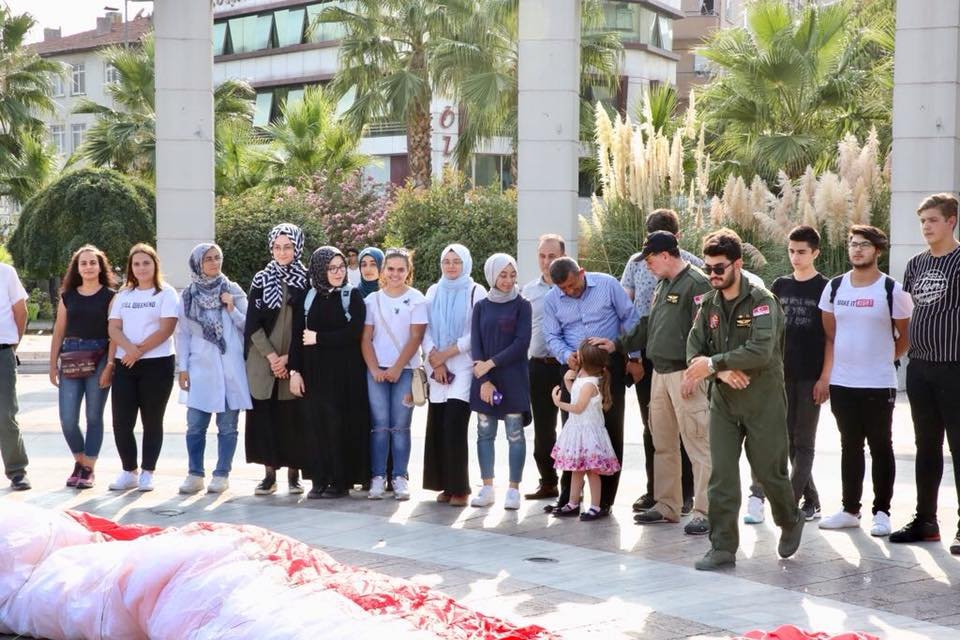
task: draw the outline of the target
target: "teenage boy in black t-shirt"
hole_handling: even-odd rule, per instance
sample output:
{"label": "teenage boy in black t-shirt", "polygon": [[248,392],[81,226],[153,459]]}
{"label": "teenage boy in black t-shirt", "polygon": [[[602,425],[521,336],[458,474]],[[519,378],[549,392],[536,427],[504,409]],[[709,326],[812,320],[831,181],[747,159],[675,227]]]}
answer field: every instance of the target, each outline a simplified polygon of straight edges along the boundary
{"label": "teenage boy in black t-shirt", "polygon": [[[794,273],[775,279],[770,290],[779,298],[785,314],[784,376],[787,399],[787,423],[792,485],[796,499],[804,498],[801,511],[807,521],[819,518],[821,514],[819,497],[812,476],[816,434],[821,404],[829,398],[829,381],[822,376],[824,371],[829,372],[832,362],[824,362],[825,337],[819,304],[822,292],[829,280],[816,270],[815,262],[820,252],[820,235],[813,227],[803,225],[795,228],[789,233],[787,250]],[[751,486],[746,522],[750,523],[763,521],[763,490],[755,481]]]}
{"label": "teenage boy in black t-shirt", "polygon": [[[951,454],[957,492],[960,496],[960,244],[955,237],[958,220],[958,199],[954,194],[942,193],[929,196],[920,205],[917,211],[928,249],[910,259],[905,269],[903,289],[913,297],[915,308],[909,324],[910,345],[906,379],[906,385],[914,426],[917,450],[915,464],[917,491],[916,515],[910,523],[890,535],[890,542],[901,543],[941,540],[937,518],[937,498],[943,471],[943,442],[946,435]],[[960,555],[960,529],[950,547],[951,554]]]}

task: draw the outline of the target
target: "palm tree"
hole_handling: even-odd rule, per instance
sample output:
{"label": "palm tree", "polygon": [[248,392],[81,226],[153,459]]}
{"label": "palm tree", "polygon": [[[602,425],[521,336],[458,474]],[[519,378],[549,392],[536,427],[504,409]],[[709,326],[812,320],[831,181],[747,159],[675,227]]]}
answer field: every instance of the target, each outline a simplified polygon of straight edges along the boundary
{"label": "palm tree", "polygon": [[848,131],[864,137],[872,125],[889,132],[890,96],[881,78],[892,69],[887,62],[892,56],[892,0],[865,0],[855,7],[849,0],[822,7],[810,5],[797,12],[779,0],[758,0],[747,9],[747,28],[720,30],[698,52],[711,61],[720,73],[704,92],[700,104],[711,139],[714,158],[726,163],[743,176],[758,174],[772,182],[780,168],[797,178],[808,164],[823,169],[831,162],[836,143]]}
{"label": "palm tree", "polygon": [[39,126],[40,122],[36,117],[36,113],[53,113],[55,106],[51,96],[50,75],[64,75],[64,67],[59,63],[40,58],[36,53],[24,47],[25,37],[36,21],[29,14],[13,15],[4,5],[0,5],[0,135],[14,136],[17,129],[23,126]]}
{"label": "palm tree", "polygon": [[431,181],[431,116],[430,109],[433,93],[430,81],[435,65],[434,55],[435,43],[452,34],[457,24],[469,19],[469,0],[352,0],[348,6],[329,6],[318,15],[318,22],[340,23],[345,31],[340,48],[340,68],[330,88],[338,99],[351,93],[354,101],[342,116],[354,131],[361,132],[368,124],[378,121],[401,122],[405,124],[410,171],[414,184],[427,187]]}
{"label": "palm tree", "polygon": [[266,167],[267,182],[275,185],[294,184],[306,179],[310,179],[319,172],[348,172],[362,168],[367,162],[368,158],[357,152],[359,137],[345,125],[339,122],[336,116],[336,105],[318,85],[305,88],[302,99],[296,102],[288,101],[283,105],[280,119],[265,128],[264,134],[268,144],[260,162]]}
{"label": "palm tree", "polygon": [[263,143],[262,137],[248,120],[230,119],[215,123],[215,191],[218,196],[236,195],[258,185],[266,180],[267,165],[261,161],[260,147]]}
{"label": "palm tree", "polygon": [[[115,106],[105,106],[88,99],[83,99],[73,111],[97,115],[97,120],[88,131],[80,154],[96,166],[108,166],[123,172],[133,172],[151,180],[155,175],[155,107],[154,40],[151,34],[141,40],[141,46],[128,48],[111,47],[103,54],[106,62],[116,68],[119,81],[106,86],[106,92]],[[227,80],[214,89],[214,116],[217,123],[235,119],[248,120],[252,119],[254,91],[245,81]]]}
{"label": "palm tree", "polygon": [[52,181],[57,172],[57,151],[49,142],[44,131],[36,131],[29,129],[22,129],[16,137],[17,153],[0,155],[0,195],[6,195],[17,204],[21,206],[34,195]]}

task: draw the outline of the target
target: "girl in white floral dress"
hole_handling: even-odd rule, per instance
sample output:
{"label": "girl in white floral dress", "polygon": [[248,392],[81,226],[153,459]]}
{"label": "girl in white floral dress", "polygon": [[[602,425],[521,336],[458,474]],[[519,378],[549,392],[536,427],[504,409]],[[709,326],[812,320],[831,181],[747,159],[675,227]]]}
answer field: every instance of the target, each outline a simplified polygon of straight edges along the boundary
{"label": "girl in white floral dress", "polygon": [[[557,470],[572,471],[572,477],[569,502],[561,508],[553,512],[556,517],[569,517],[579,515],[581,520],[594,520],[600,510],[600,476],[616,473],[620,467],[609,436],[604,427],[603,411],[609,409],[612,403],[609,373],[606,369],[609,354],[585,340],[578,350],[579,370],[569,370],[564,377],[564,383],[573,402],[563,402],[559,385],[553,391],[553,403],[562,411],[570,413],[551,453]],[[580,503],[585,474],[589,483],[591,503],[589,510],[581,514]]]}

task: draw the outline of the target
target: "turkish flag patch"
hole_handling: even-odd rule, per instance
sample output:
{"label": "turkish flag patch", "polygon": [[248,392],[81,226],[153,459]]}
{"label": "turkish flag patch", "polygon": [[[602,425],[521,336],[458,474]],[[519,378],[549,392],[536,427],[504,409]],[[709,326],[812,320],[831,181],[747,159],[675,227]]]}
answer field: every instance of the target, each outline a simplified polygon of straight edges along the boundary
{"label": "turkish flag patch", "polygon": [[695,305],[700,305],[703,298],[705,294],[699,294],[701,295],[694,296],[693,301]]}
{"label": "turkish flag patch", "polygon": [[752,313],[753,317],[756,317],[764,315],[770,315],[770,309],[769,305],[762,305],[754,308]]}

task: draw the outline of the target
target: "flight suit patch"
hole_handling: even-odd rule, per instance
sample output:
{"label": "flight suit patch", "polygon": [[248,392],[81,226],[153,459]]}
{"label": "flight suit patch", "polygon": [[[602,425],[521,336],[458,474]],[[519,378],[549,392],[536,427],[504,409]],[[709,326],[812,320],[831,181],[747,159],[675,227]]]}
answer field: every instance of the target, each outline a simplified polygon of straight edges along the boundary
{"label": "flight suit patch", "polygon": [[666,299],[665,299],[667,303],[674,304],[678,304],[679,300],[679,294],[673,293],[669,293],[671,294],[667,294]]}
{"label": "flight suit patch", "polygon": [[710,315],[709,322],[709,327],[714,330],[718,328],[719,324],[719,315],[715,313]]}
{"label": "flight suit patch", "polygon": [[705,294],[699,294],[701,295],[694,296],[693,301],[695,305],[700,305],[703,298]]}
{"label": "flight suit patch", "polygon": [[756,317],[764,315],[770,315],[770,309],[769,305],[764,304],[753,309],[752,316]]}
{"label": "flight suit patch", "polygon": [[736,327],[741,328],[750,327],[752,323],[752,318],[749,316],[738,316],[736,319]]}

